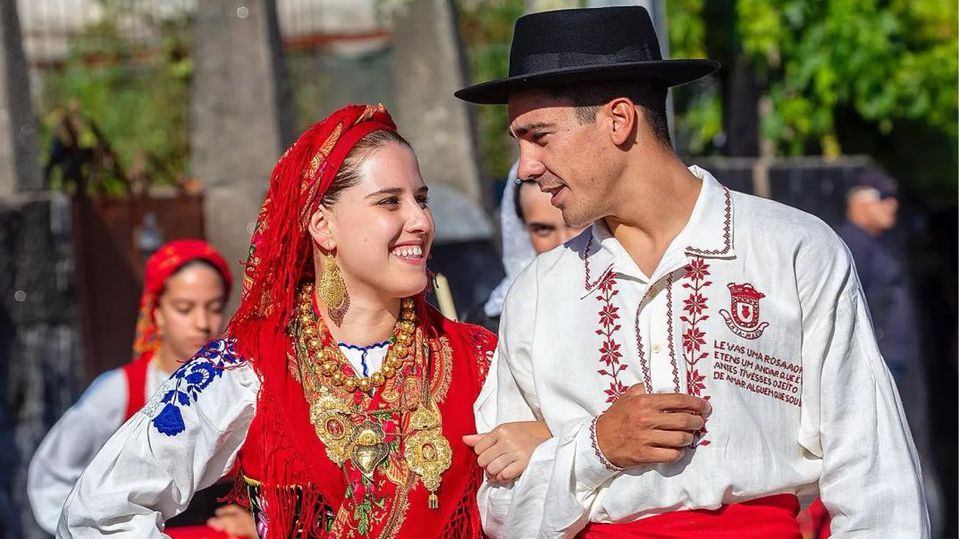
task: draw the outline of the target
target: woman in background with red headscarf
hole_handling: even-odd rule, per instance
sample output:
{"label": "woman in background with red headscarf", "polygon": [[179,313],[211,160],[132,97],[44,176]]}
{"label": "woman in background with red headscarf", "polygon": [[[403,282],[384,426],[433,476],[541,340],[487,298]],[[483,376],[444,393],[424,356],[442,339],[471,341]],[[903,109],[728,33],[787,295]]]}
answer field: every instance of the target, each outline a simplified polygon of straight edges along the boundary
{"label": "woman in background with red headscarf", "polygon": [[[161,523],[185,506],[193,492],[236,469],[237,496],[250,501],[261,537],[467,538],[483,536],[475,496],[483,473],[462,437],[474,432],[473,404],[484,381],[496,338],[484,329],[447,320],[423,300],[429,279],[426,263],[433,239],[433,222],[425,186],[414,153],[382,106],[350,105],[308,129],[279,160],[258,218],[246,268],[242,301],[223,339],[213,342],[168,381],[144,411],[115,434],[86,471],[67,502],[59,529],[60,537],[86,537],[115,532],[137,537],[158,537]],[[542,426],[529,422],[515,427],[532,435],[542,435]]]}
{"label": "woman in background with red headscarf", "polygon": [[127,420],[143,407],[147,399],[171,374],[222,330],[224,305],[232,284],[232,277],[224,258],[208,243],[198,240],[176,240],[163,245],[146,263],[144,285],[136,328],[133,361],[122,367],[101,374],[49,432],[34,455],[29,468],[28,495],[37,521],[44,530],[54,534],[59,519],[62,505],[83,470],[111,435]]}

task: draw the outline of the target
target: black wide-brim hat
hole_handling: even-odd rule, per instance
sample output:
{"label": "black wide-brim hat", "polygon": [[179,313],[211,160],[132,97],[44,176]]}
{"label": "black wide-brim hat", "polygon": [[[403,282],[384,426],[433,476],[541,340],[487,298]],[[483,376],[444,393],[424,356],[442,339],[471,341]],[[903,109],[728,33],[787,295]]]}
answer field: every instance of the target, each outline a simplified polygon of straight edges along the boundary
{"label": "black wide-brim hat", "polygon": [[663,60],[653,23],[646,9],[638,6],[558,10],[530,14],[517,19],[510,52],[509,71],[506,78],[482,83],[458,90],[453,94],[462,100],[479,104],[506,104],[510,95],[521,91],[588,82],[603,82],[637,80],[659,81],[666,86],[674,86],[694,81],[713,72],[721,66],[718,62],[706,59],[685,59]]}

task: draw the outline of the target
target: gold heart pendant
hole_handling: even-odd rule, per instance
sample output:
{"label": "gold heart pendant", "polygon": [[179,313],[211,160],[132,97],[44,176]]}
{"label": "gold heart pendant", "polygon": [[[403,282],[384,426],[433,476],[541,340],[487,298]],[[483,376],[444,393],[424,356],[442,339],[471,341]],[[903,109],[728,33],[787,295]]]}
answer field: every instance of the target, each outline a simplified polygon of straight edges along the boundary
{"label": "gold heart pendant", "polygon": [[352,460],[362,474],[368,478],[372,478],[373,473],[377,466],[387,458],[389,452],[387,444],[383,442],[383,434],[380,426],[370,422],[365,422],[356,428],[352,441]]}

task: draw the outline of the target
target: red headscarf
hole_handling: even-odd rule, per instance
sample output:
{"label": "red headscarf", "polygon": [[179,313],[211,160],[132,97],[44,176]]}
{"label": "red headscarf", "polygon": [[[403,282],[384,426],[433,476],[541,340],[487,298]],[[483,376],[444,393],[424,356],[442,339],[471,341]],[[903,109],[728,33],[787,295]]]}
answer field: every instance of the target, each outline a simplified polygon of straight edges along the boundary
{"label": "red headscarf", "polygon": [[192,239],[170,241],[162,246],[150,256],[145,267],[144,287],[141,298],[133,350],[135,358],[155,351],[160,343],[154,316],[159,295],[163,292],[167,279],[188,263],[199,260],[209,263],[216,269],[223,279],[225,290],[225,297],[229,295],[232,284],[232,275],[226,262],[217,250],[204,241]]}
{"label": "red headscarf", "polygon": [[[360,139],[376,130],[396,131],[396,125],[383,105],[347,105],[309,128],[281,157],[273,171],[268,192],[262,205],[252,239],[244,274],[241,304],[230,323],[229,331],[246,357],[262,364],[269,354],[260,354],[258,339],[262,322],[268,320],[273,328],[285,328],[294,304],[297,287],[311,258],[312,245],[306,229],[310,217],[318,208],[321,200],[350,151]],[[275,350],[274,343],[263,343],[267,352]]]}

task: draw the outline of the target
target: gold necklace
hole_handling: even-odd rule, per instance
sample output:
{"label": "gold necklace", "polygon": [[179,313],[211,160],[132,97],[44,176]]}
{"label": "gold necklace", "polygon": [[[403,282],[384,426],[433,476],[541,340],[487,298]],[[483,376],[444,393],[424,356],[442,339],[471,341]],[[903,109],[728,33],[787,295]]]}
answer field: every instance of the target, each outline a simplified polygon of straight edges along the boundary
{"label": "gold necklace", "polygon": [[[312,363],[320,365],[320,371],[336,386],[342,386],[349,392],[367,393],[371,390],[382,386],[386,380],[393,378],[409,354],[415,328],[416,317],[412,298],[403,298],[400,312],[394,331],[394,337],[381,370],[372,374],[369,378],[357,376],[345,356],[336,344],[332,342],[332,337],[325,339],[320,330],[318,320],[313,308],[313,298],[314,288],[312,284],[306,284],[301,291],[300,298],[297,338],[301,347],[306,348]],[[343,372],[343,367],[348,367],[354,375],[348,375]]]}
{"label": "gold necklace", "polygon": [[[403,298],[400,316],[394,329],[395,339],[387,353],[387,358],[381,370],[367,379],[343,374],[343,366],[352,369],[337,345],[324,344],[333,340],[322,328],[313,308],[313,285],[305,285],[300,294],[299,316],[293,330],[296,351],[307,356],[298,369],[291,363],[291,369],[303,386],[310,405],[310,419],[317,435],[326,447],[328,458],[341,467],[349,459],[366,478],[372,479],[374,470],[386,460],[390,452],[402,449],[408,468],[417,475],[428,492],[428,508],[437,510],[439,503],[437,493],[444,473],[451,465],[452,450],[448,440],[443,436],[441,413],[429,393],[428,366],[420,366],[420,398],[418,403],[393,410],[381,409],[371,413],[360,411],[356,402],[351,406],[339,399],[322,386],[321,375],[336,386],[356,395],[356,390],[366,394],[370,389],[381,386],[394,377],[414,348],[415,314],[412,298]],[[397,433],[397,443],[387,444],[381,415],[404,416],[409,413],[406,432]],[[307,366],[306,372],[301,371],[302,366]]]}

